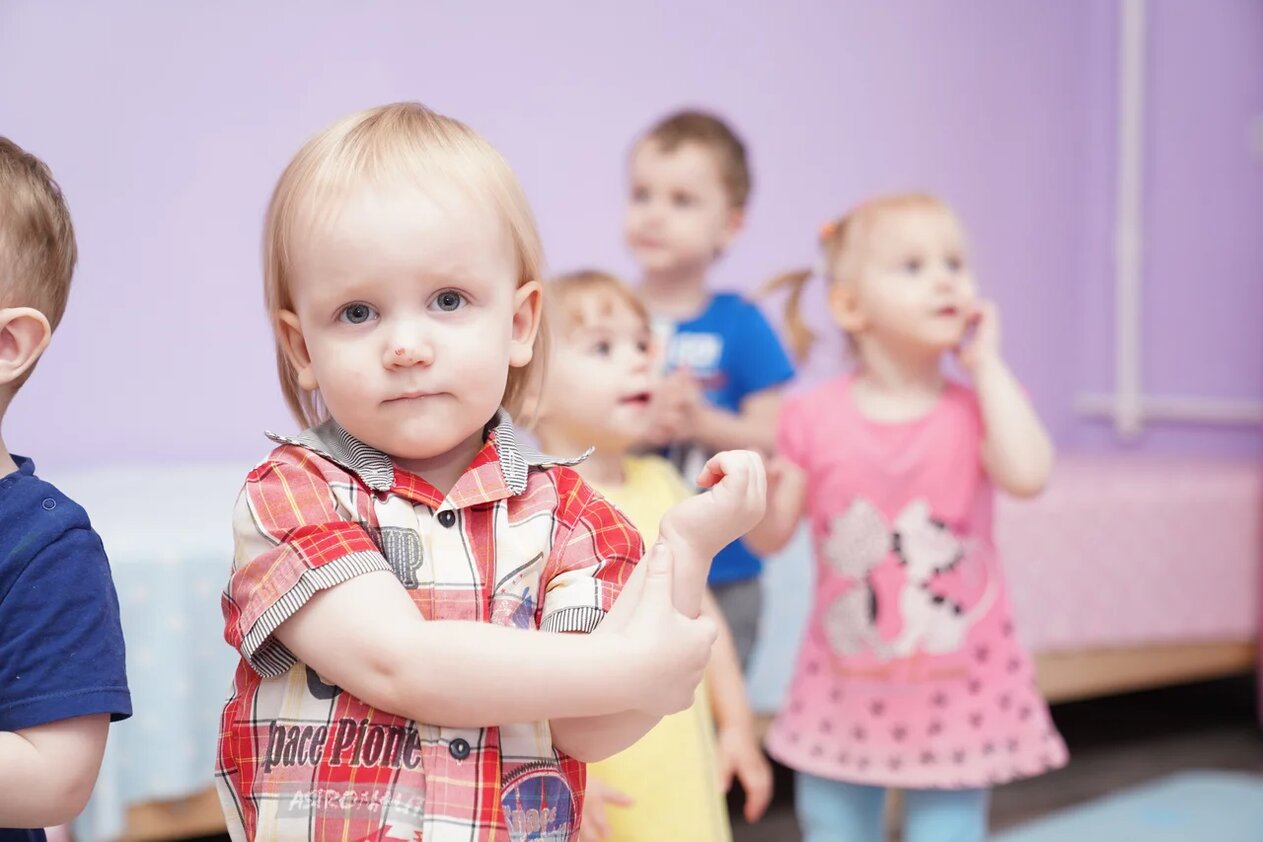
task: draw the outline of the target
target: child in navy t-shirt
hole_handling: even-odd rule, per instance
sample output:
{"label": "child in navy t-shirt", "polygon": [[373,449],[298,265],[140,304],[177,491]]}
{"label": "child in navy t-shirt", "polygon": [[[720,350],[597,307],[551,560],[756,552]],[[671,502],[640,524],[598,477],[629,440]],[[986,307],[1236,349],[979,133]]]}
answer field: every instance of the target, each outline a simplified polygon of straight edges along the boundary
{"label": "child in navy t-shirt", "polygon": [[[755,449],[769,456],[774,452],[776,422],[783,388],[793,377],[794,369],[775,332],[757,306],[732,293],[715,293],[710,287],[709,272],[742,229],[752,182],[744,144],[726,122],[706,112],[682,111],[660,121],[635,143],[629,164],[630,189],[625,220],[626,241],[641,269],[640,294],[651,314],[668,375],[656,397],[658,419],[652,441],[666,446],[668,456],[686,477],[696,476],[708,457],[718,450]],[[761,603],[761,560],[739,540],[715,556],[708,582],[732,631],[741,661],[746,667],[755,642]]]}
{"label": "child in navy t-shirt", "polygon": [[[0,842],[44,839],[41,827],[66,823],[83,809],[98,774],[110,721],[130,716],[131,704],[124,671],[124,649],[117,602],[104,549],[84,510],[35,474],[32,460],[11,454],[0,439]],[[43,351],[64,310],[76,256],[74,234],[64,200],[46,165],[0,136],[0,420]]]}

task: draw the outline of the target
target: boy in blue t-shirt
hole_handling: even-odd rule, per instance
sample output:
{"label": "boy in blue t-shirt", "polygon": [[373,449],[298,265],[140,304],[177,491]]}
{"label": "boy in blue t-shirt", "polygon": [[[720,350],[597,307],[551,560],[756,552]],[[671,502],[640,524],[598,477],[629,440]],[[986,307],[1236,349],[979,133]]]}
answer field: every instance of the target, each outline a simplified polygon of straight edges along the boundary
{"label": "boy in blue t-shirt", "polygon": [[[631,186],[625,221],[626,240],[643,273],[639,291],[654,320],[670,374],[659,398],[659,419],[655,436],[685,476],[695,476],[709,454],[726,449],[756,449],[772,455],[781,387],[793,377],[793,368],[779,340],[759,309],[736,294],[710,292],[706,274],[742,228],[751,180],[743,143],[724,122],[708,114],[686,110],[660,121],[633,148],[629,170]],[[731,627],[742,662],[746,665],[756,636],[761,599],[759,580],[761,561],[738,540],[714,558],[709,583]]]}
{"label": "boy in blue t-shirt", "polygon": [[[124,672],[124,649],[116,598],[104,549],[82,508],[35,475],[32,460],[11,453],[0,439],[0,842],[44,839],[42,827],[67,823],[83,809],[95,783],[104,751],[109,722],[131,716],[131,703]],[[77,252],[70,217],[59,189],[45,164],[0,136],[0,420],[46,347],[65,309]]]}

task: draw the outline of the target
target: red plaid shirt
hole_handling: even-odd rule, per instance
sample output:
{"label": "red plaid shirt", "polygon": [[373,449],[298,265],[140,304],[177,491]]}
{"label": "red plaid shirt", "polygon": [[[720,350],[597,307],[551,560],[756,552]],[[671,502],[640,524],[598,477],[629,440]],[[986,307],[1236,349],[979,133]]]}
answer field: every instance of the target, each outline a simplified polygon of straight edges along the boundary
{"label": "red plaid shirt", "polygon": [[216,781],[232,838],[239,840],[407,840],[411,842],[507,842],[521,840],[569,842],[577,837],[584,785],[584,765],[554,750],[547,721],[471,730],[431,726],[375,709],[339,688],[325,683],[274,639],[274,630],[318,591],[371,571],[393,571],[426,620],[459,619],[550,631],[590,631],[599,623],[644,551],[640,536],[623,515],[589,488],[570,467],[520,449],[510,419],[501,412],[482,450],[446,498],[418,477],[395,467],[389,457],[354,439],[331,420],[293,439],[270,436],[281,445],[248,475],[234,512],[235,554],[232,574],[222,599],[226,639],[243,656],[221,718]]}

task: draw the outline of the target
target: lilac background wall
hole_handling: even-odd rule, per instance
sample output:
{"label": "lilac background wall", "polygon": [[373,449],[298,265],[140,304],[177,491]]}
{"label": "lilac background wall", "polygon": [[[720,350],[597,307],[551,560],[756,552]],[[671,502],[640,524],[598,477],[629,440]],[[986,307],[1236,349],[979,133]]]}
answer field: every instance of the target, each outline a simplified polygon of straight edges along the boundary
{"label": "lilac background wall", "polygon": [[[666,110],[697,103],[723,112],[745,133],[754,157],[756,185],[748,232],[716,271],[719,284],[748,289],[776,271],[811,260],[817,225],[856,200],[880,191],[924,186],[957,204],[970,228],[982,283],[1004,310],[1007,353],[1060,441],[1071,447],[1116,448],[1107,425],[1077,420],[1070,406],[1076,392],[1108,388],[1111,376],[1112,226],[1116,4],[995,0],[761,4],[737,15],[726,3],[641,2],[599,9],[570,3],[492,4],[496,14],[477,19],[456,3],[376,3],[357,13],[333,3],[79,4],[76,10],[21,0],[0,7],[0,129],[51,163],[72,204],[83,254],[70,310],[41,369],[16,402],[4,430],[10,447],[56,465],[180,459],[254,460],[266,450],[262,428],[291,428],[275,385],[257,259],[262,208],[281,167],[307,136],[346,111],[399,99],[419,99],[471,123],[502,149],[522,179],[538,215],[553,268],[598,265],[631,272],[620,238],[624,155],[633,136]],[[1253,0],[1152,3],[1146,263],[1150,287],[1147,359],[1153,390],[1209,397],[1258,398],[1263,377],[1259,317],[1263,309],[1263,162],[1249,155],[1248,123],[1263,110],[1263,5]],[[1145,435],[1144,450],[1258,453],[1259,431],[1162,428]],[[808,374],[818,377],[836,365],[824,358]]]}

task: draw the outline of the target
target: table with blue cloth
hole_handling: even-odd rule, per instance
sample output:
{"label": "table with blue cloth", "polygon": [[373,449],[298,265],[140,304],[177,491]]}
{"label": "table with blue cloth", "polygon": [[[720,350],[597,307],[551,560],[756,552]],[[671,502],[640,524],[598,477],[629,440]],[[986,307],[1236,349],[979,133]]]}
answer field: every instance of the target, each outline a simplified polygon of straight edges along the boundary
{"label": "table with blue cloth", "polygon": [[220,596],[230,569],[233,546],[230,513],[250,466],[229,465],[103,467],[89,471],[40,472],[84,507],[105,545],[119,599],[134,717],[111,726],[101,772],[89,805],[72,827],[78,842],[115,839],[124,832],[127,806],[139,803],[184,798],[212,787],[219,714],[238,659],[224,640]]}

